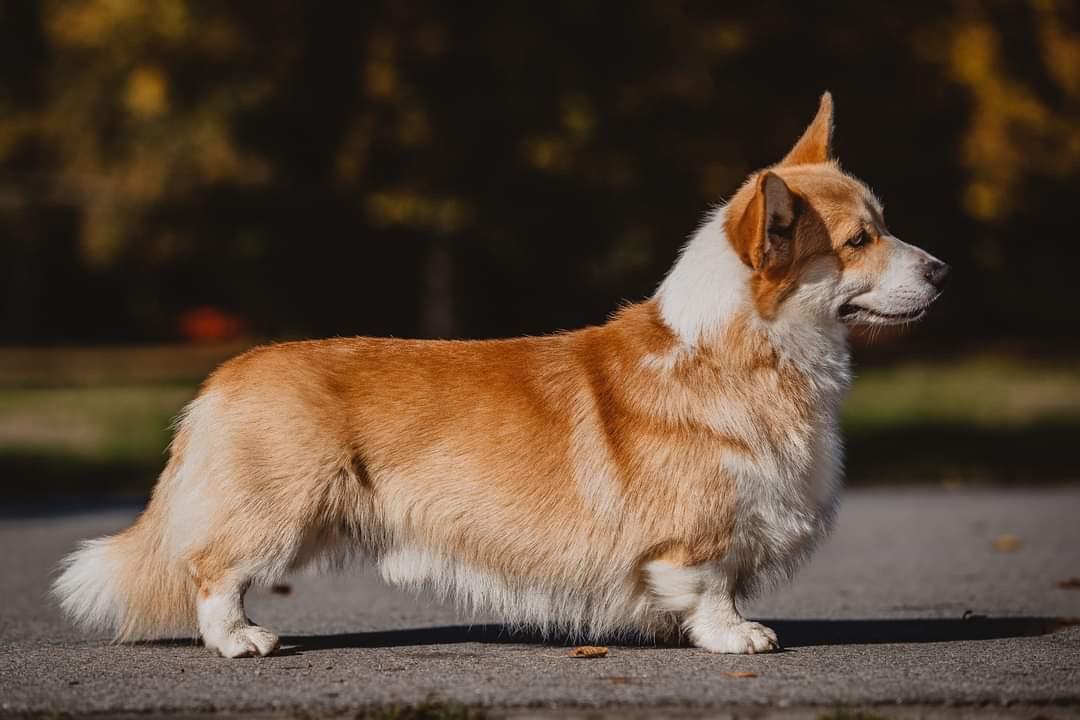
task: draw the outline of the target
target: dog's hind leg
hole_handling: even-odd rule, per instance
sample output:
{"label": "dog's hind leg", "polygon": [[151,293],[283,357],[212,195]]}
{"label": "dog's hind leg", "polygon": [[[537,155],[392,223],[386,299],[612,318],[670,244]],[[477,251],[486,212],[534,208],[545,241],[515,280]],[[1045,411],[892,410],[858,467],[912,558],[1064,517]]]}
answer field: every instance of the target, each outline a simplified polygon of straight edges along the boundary
{"label": "dog's hind leg", "polygon": [[196,601],[198,628],[206,647],[227,658],[265,656],[278,649],[279,639],[274,633],[253,623],[244,610],[244,595],[252,582],[271,582],[280,577],[287,568],[281,566],[280,559],[294,554],[292,538],[275,534],[272,528],[249,516],[241,529],[230,523],[220,528],[214,539],[189,556],[188,564],[197,588]]}
{"label": "dog's hind leg", "polygon": [[206,580],[200,584],[197,601],[197,612],[199,631],[207,647],[228,658],[265,656],[275,651],[279,646],[279,637],[269,630],[252,623],[245,613],[243,599],[250,581],[235,573],[227,573],[214,581]]}
{"label": "dog's hind leg", "polygon": [[[316,517],[334,517],[332,510],[323,505],[302,503],[300,508],[291,508],[270,494],[232,507],[226,519],[215,527],[215,531],[197,546],[193,546],[187,562],[197,589],[196,604],[199,631],[207,647],[226,657],[266,656],[278,648],[279,640],[274,633],[253,623],[245,613],[244,596],[250,585],[268,585],[279,580],[289,572],[307,564],[328,557],[348,546],[347,538],[341,532],[330,532]],[[322,507],[322,513],[314,513],[315,507]]]}
{"label": "dog's hind leg", "polygon": [[274,633],[253,623],[244,612],[244,594],[250,585],[272,585],[290,572],[309,565],[334,564],[334,559],[344,559],[358,544],[360,522],[369,520],[370,512],[359,515],[354,510],[371,504],[361,498],[365,494],[352,472],[328,470],[323,481],[300,482],[254,492],[233,492],[229,504],[218,506],[213,530],[190,548],[186,561],[197,590],[196,605],[199,631],[207,647],[226,657],[266,656],[278,648],[279,640]]}
{"label": "dog's hind leg", "polygon": [[255,385],[252,379],[227,370],[215,376],[228,392],[211,388],[190,405],[174,444],[179,466],[170,484],[154,490],[176,547],[194,583],[196,613],[199,631],[207,647],[227,657],[264,656],[276,650],[279,640],[271,631],[253,624],[245,614],[243,597],[249,585],[270,585],[297,568],[343,557],[373,533],[373,493],[361,451],[351,449],[348,433],[308,397],[318,386],[299,392],[294,385]]}

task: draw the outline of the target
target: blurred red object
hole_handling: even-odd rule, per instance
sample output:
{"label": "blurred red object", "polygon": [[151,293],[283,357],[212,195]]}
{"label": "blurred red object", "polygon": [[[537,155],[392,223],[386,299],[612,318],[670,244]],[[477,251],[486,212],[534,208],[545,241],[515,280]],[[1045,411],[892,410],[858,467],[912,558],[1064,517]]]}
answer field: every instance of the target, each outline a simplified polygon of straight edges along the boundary
{"label": "blurred red object", "polygon": [[200,306],[187,310],[180,314],[178,321],[180,332],[186,340],[197,342],[211,342],[235,339],[243,333],[245,326],[243,319],[239,316],[211,306]]}

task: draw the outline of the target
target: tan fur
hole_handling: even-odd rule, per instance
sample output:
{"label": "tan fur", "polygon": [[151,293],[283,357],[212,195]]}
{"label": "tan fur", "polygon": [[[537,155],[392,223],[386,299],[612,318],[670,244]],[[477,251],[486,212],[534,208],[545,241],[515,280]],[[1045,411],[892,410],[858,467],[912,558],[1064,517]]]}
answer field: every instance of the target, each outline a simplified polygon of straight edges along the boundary
{"label": "tan fur", "polygon": [[[759,408],[760,420],[780,434],[807,427],[808,406],[798,373],[782,369],[766,340],[741,325],[731,329],[720,351],[686,357],[669,374],[647,367],[645,356],[672,350],[673,340],[650,302],[624,308],[607,325],[543,338],[472,342],[345,339],[283,344],[257,349],[227,363],[208,380],[200,395],[220,397],[212,422],[227,453],[198,468],[213,479],[212,531],[185,554],[193,594],[241,566],[257,577],[266,554],[290,569],[354,543],[372,557],[403,541],[442,548],[445,553],[524,586],[553,587],[582,582],[615,582],[660,557],[690,566],[724,554],[733,524],[729,482],[718,471],[726,454],[753,455],[746,442],[710,427],[711,404],[721,401],[724,389],[738,384],[744,393],[773,399]],[[605,468],[619,512],[606,518],[573,480]],[[157,518],[170,494],[185,491],[167,474],[147,511],[147,521]]]}
{"label": "tan fur", "polygon": [[[226,396],[233,419],[256,416],[261,423],[221,423],[231,445],[244,450],[228,470],[230,495],[219,498],[223,522],[258,498],[280,498],[273,514],[304,528],[320,517],[324,525],[363,529],[367,520],[352,508],[374,506],[384,519],[377,533],[358,529],[356,539],[375,556],[396,539],[417,536],[464,560],[528,583],[557,583],[560,567],[578,574],[581,560],[604,573],[614,551],[629,558],[649,558],[653,546],[677,544],[693,557],[708,557],[724,543],[723,523],[712,516],[726,503],[723,478],[710,479],[698,466],[719,464],[720,454],[746,452],[745,442],[718,434],[708,426],[701,388],[737,371],[717,357],[681,362],[672,380],[640,363],[645,355],[671,349],[670,333],[659,323],[651,302],[625,309],[605,326],[544,338],[475,342],[437,342],[357,339],[294,343],[262,348],[229,363],[211,378],[203,392]],[[573,479],[605,467],[622,511],[617,523],[598,525],[594,507]],[[197,550],[191,562],[207,563],[222,552],[206,554],[213,546]],[[235,555],[244,539],[232,536],[219,542]],[[360,462],[371,477],[362,483],[351,470]],[[705,485],[685,482],[688,474],[704,475]],[[657,505],[678,509],[678,515],[654,512]],[[507,516],[514,517],[514,533],[506,533]],[[755,354],[750,342],[737,360]],[[313,467],[312,458],[325,458],[324,468]],[[318,432],[296,433],[298,427],[318,428]],[[656,481],[642,487],[642,476]]]}

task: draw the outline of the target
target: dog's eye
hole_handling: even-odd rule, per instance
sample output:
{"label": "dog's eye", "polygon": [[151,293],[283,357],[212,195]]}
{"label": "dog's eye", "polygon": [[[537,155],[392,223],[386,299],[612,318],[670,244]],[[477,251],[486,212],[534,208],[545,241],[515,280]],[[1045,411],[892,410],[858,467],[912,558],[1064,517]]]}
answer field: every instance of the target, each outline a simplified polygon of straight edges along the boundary
{"label": "dog's eye", "polygon": [[852,247],[859,247],[865,245],[868,241],[868,236],[865,231],[860,231],[846,243]]}

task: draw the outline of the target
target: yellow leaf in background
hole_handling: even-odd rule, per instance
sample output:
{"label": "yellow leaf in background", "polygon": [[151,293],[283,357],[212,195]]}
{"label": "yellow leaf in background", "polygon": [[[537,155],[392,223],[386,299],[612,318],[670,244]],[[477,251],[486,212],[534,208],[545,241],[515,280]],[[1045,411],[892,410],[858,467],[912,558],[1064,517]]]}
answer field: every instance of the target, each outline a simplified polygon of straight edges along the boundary
{"label": "yellow leaf in background", "polygon": [[438,203],[434,219],[434,227],[438,230],[445,233],[452,233],[457,231],[467,224],[469,217],[468,207],[460,201],[450,198]]}
{"label": "yellow leaf in background", "polygon": [[[978,3],[963,6],[950,31],[946,64],[949,76],[967,91],[974,105],[963,141],[962,158],[971,176],[963,193],[963,204],[969,216],[984,222],[998,222],[1007,218],[1017,207],[1018,190],[1030,176],[1045,175],[1064,177],[1073,175],[1080,152],[1080,143],[1072,143],[1077,121],[1074,104],[1051,102],[1019,69],[1008,48],[1007,31]],[[1075,98],[1080,91],[1080,34],[1072,31],[1067,19],[1066,6],[1049,0],[1036,0],[1030,4],[1037,29],[1036,46],[1050,78],[1067,98]]]}
{"label": "yellow leaf in background", "polygon": [[1045,68],[1067,94],[1074,96],[1080,94],[1080,33],[1072,32],[1064,18],[1064,3],[1059,5],[1051,0],[1037,0],[1033,4],[1037,20]]}
{"label": "yellow leaf in background", "polygon": [[371,221],[378,226],[399,226],[436,231],[448,234],[458,231],[469,222],[471,213],[467,205],[457,197],[438,197],[412,191],[401,190],[371,193],[366,199],[368,215]]}
{"label": "yellow leaf in background", "polygon": [[745,48],[749,39],[743,26],[733,19],[725,19],[724,21],[711,24],[699,31],[699,36],[702,47],[705,51],[714,54],[729,54],[737,52]]}
{"label": "yellow leaf in background", "polygon": [[389,62],[378,60],[371,60],[366,67],[366,85],[368,94],[373,97],[388,98],[393,96],[397,88],[397,72],[395,66]]}
{"label": "yellow leaf in background", "polygon": [[995,185],[981,180],[973,180],[963,192],[963,199],[965,208],[971,216],[981,220],[991,220],[995,218],[999,209],[1002,205]]}
{"label": "yellow leaf in background", "polygon": [[544,136],[526,139],[523,144],[523,153],[528,164],[538,170],[557,173],[569,171],[573,164],[573,156],[572,151],[568,143],[560,138],[549,136]]}
{"label": "yellow leaf in background", "polygon": [[990,27],[972,23],[957,31],[953,39],[951,59],[953,73],[958,79],[975,84],[985,81],[986,77],[993,74],[997,48],[996,36]]}
{"label": "yellow leaf in background", "polygon": [[164,74],[159,68],[151,66],[140,66],[131,72],[128,78],[125,99],[125,105],[132,114],[142,118],[149,118],[159,115],[168,109],[168,83]]}
{"label": "yellow leaf in background", "polygon": [[572,138],[579,142],[584,142],[591,136],[595,123],[594,115],[589,100],[582,95],[568,95],[561,98],[561,116],[562,122]]}
{"label": "yellow leaf in background", "polygon": [[92,0],[87,2],[73,2],[56,6],[52,13],[48,14],[48,31],[52,40],[62,46],[73,46],[92,47],[102,45],[108,38],[109,34],[130,11],[124,3],[114,4]]}
{"label": "yellow leaf in background", "polygon": [[151,14],[154,29],[162,36],[171,40],[179,40],[185,36],[190,26],[188,10],[186,4],[180,0],[160,0],[148,9]]}

